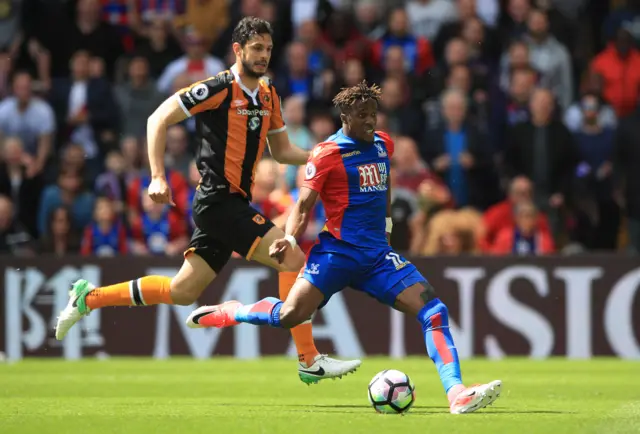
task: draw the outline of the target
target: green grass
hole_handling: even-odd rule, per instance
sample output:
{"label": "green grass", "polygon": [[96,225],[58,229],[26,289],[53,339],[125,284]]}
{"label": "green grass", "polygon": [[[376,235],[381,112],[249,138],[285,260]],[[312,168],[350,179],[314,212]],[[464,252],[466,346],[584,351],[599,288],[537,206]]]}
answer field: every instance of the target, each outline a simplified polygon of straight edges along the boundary
{"label": "green grass", "polygon": [[[367,358],[358,372],[339,381],[327,381],[308,387],[298,380],[295,361],[279,358],[269,358],[258,361],[243,361],[225,358],[207,360],[175,359],[164,361],[134,359],[88,360],[77,362],[30,360],[14,364],[0,364],[0,433],[100,434],[105,433],[220,433],[332,434],[425,433],[557,434],[564,433],[640,433],[640,363],[605,359],[582,361],[509,359],[502,361],[471,360],[462,362],[464,377],[468,383],[483,382],[498,378],[504,381],[502,397],[492,407],[470,415],[449,415],[441,384],[431,363],[426,357],[398,360]],[[376,372],[390,368],[402,370],[412,377],[417,387],[417,405],[405,416],[376,414],[368,404],[365,387]]]}

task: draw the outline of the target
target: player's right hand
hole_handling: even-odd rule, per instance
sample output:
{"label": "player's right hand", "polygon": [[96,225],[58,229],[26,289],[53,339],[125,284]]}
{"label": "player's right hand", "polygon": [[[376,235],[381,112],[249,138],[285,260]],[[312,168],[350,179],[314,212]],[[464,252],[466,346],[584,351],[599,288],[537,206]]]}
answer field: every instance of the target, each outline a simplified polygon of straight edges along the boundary
{"label": "player's right hand", "polygon": [[171,190],[168,184],[166,179],[164,178],[153,178],[150,184],[148,189],[148,193],[150,197],[155,203],[164,204],[169,204],[173,206],[176,206],[172,199],[172,195]]}
{"label": "player's right hand", "polygon": [[286,251],[292,247],[289,241],[283,238],[284,239],[278,239],[273,242],[269,249],[269,256],[277,260],[280,265],[283,262]]}

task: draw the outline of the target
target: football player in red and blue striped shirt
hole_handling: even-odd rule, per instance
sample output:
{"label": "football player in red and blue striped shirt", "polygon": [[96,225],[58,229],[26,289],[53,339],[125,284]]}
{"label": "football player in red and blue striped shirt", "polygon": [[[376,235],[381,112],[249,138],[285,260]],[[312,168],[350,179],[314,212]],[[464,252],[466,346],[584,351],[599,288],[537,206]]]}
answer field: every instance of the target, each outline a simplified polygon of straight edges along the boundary
{"label": "football player in red and blue striped shirt", "polygon": [[386,133],[375,131],[378,104],[381,94],[379,87],[362,84],[345,89],[335,97],[334,102],[341,110],[342,129],[312,151],[306,170],[306,178],[295,206],[288,219],[284,238],[274,241],[270,250],[271,256],[281,260],[285,251],[294,248],[309,219],[310,214],[319,196],[323,202],[327,216],[326,223],[315,244],[308,253],[306,264],[285,302],[271,296],[249,306],[235,300],[216,306],[206,306],[194,311],[186,322],[191,327],[228,327],[243,323],[285,328],[291,328],[305,321],[328,302],[332,295],[348,287],[364,292],[383,303],[414,317],[421,323],[428,354],[435,364],[448,397],[451,414],[468,413],[485,407],[497,399],[500,393],[501,381],[469,387],[463,386],[458,354],[449,327],[448,311],[431,286],[414,265],[393,250],[388,243],[392,227],[390,207],[390,159],[394,150],[393,141]]}

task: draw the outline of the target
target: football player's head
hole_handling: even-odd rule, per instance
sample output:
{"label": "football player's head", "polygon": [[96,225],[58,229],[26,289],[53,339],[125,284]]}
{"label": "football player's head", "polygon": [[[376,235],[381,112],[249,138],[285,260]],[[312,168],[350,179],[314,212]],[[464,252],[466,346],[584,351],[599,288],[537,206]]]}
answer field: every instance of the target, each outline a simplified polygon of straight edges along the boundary
{"label": "football player's head", "polygon": [[236,63],[242,65],[242,70],[244,74],[254,78],[259,78],[266,74],[269,64],[272,52],[273,46],[272,36],[273,32],[271,26],[268,21],[253,17],[244,17],[238,24],[233,31],[232,40],[232,45],[233,51],[236,57]]}
{"label": "football player's head", "polygon": [[340,117],[346,134],[353,138],[369,142],[373,141],[377,119],[378,104],[381,98],[382,93],[380,87],[374,84],[370,86],[364,80],[358,85],[342,89],[333,100],[334,105],[340,109],[341,113]]}

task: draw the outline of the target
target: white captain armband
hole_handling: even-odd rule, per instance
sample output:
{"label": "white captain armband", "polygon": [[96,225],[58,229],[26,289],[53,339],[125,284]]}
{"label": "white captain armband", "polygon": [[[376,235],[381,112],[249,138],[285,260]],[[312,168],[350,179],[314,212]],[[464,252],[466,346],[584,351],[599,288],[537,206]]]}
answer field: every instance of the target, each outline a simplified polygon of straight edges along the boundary
{"label": "white captain armband", "polygon": [[386,217],[386,233],[389,233],[389,235],[392,231],[393,224],[392,219],[391,217]]}
{"label": "white captain armband", "polygon": [[284,238],[286,240],[291,244],[291,247],[295,249],[295,248],[297,245],[297,241],[295,237],[289,234],[286,234]]}

